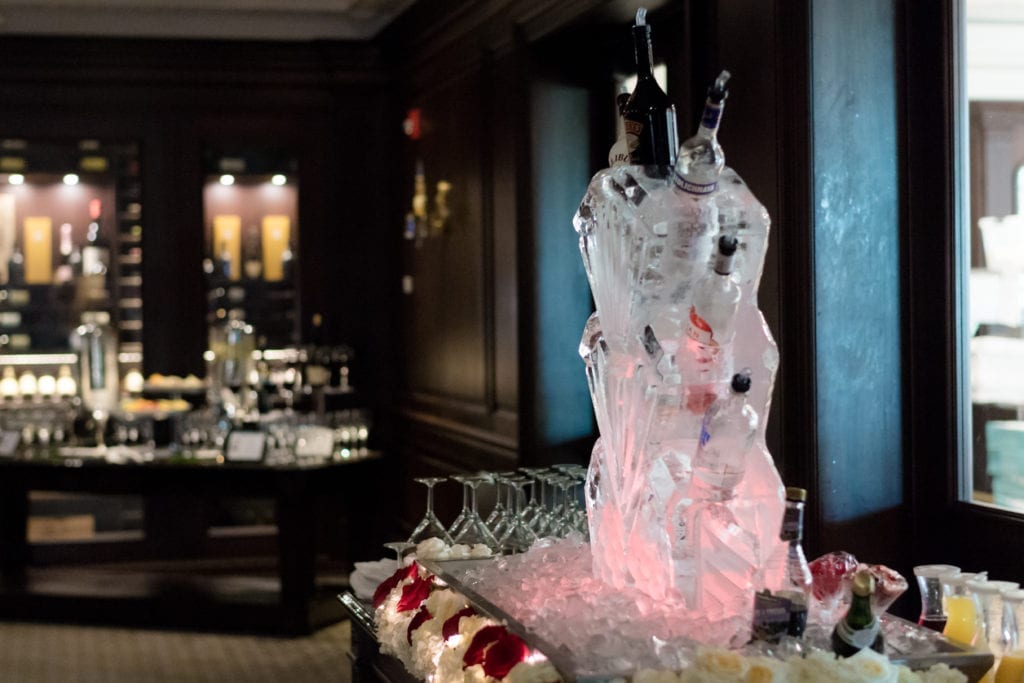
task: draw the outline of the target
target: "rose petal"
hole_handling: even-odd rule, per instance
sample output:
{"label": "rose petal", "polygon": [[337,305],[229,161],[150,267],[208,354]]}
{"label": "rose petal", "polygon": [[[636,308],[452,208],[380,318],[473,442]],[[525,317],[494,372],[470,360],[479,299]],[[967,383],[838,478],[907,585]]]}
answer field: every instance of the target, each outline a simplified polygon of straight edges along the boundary
{"label": "rose petal", "polygon": [[418,565],[414,562],[407,567],[403,567],[399,569],[392,575],[380,584],[374,592],[373,601],[374,608],[380,607],[394,588],[404,580],[418,575]]}
{"label": "rose petal", "polygon": [[417,576],[412,582],[404,587],[397,608],[398,613],[416,609],[429,597],[433,581],[433,577],[421,578]]}
{"label": "rose petal", "polygon": [[493,643],[501,638],[503,634],[507,632],[504,626],[487,626],[477,631],[465,653],[463,659],[463,669],[483,662],[486,649]]}
{"label": "rose petal", "polygon": [[460,619],[464,616],[472,616],[476,614],[475,610],[471,607],[466,607],[453,615],[446,620],[442,627],[442,636],[445,641],[459,632],[459,625]]}
{"label": "rose petal", "polygon": [[412,645],[412,635],[414,631],[427,621],[433,618],[433,616],[424,605],[419,610],[410,622],[407,631],[407,640],[410,646]]}
{"label": "rose petal", "polygon": [[515,665],[525,660],[529,653],[529,647],[517,636],[506,631],[500,639],[486,649],[482,666],[487,675],[496,679],[503,679]]}

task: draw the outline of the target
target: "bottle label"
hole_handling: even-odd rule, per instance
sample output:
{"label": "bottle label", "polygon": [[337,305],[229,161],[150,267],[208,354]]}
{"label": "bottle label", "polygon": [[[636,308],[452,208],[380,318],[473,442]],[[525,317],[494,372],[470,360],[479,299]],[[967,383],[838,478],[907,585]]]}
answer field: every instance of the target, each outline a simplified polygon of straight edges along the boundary
{"label": "bottle label", "polygon": [[800,509],[787,507],[784,516],[780,535],[780,539],[784,541],[799,541],[801,538],[801,518]]}
{"label": "bottle label", "polygon": [[718,128],[723,110],[722,105],[707,101],[704,110],[701,123],[701,126],[713,131]]}
{"label": "bottle label", "polygon": [[689,323],[687,331],[687,336],[702,345],[707,346],[717,347],[718,345],[714,338],[714,333],[712,328],[709,323],[698,314],[694,306],[691,306],[689,317]]}
{"label": "bottle label", "polygon": [[624,119],[625,137],[627,146],[629,153],[634,152],[639,146],[641,137],[644,131],[644,122],[626,118]]}
{"label": "bottle label", "polygon": [[707,195],[716,191],[718,186],[717,180],[711,183],[703,184],[690,182],[677,173],[674,178],[676,187],[691,194],[700,195]]}
{"label": "bottle label", "polygon": [[852,629],[844,619],[836,625],[835,631],[841,640],[853,647],[859,650],[871,647],[880,632],[880,623],[876,617],[869,625],[861,629]]}
{"label": "bottle label", "polygon": [[771,642],[776,642],[789,631],[791,602],[787,598],[777,595],[772,595],[766,590],[756,593],[754,603],[753,630],[754,639]]}

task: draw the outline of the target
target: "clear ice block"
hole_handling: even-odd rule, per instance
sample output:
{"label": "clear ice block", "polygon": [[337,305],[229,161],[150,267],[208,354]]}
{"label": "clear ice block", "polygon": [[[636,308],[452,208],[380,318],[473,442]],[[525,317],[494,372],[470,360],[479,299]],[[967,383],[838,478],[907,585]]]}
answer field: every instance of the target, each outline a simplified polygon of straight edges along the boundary
{"label": "clear ice block", "polygon": [[[635,588],[654,598],[676,602],[692,610],[708,608],[725,620],[750,610],[753,592],[765,584],[763,568],[772,554],[785,552],[778,538],[784,507],[784,488],[765,443],[765,431],[778,359],[777,348],[756,302],[770,222],[767,212],[732,168],[723,169],[716,192],[698,196],[675,188],[671,179],[649,178],[639,166],[621,166],[600,171],[593,179],[573,221],[597,310],[587,323],[580,346],[600,433],[589,466],[586,495],[595,576],[617,588]],[[731,497],[698,507],[689,495],[693,460],[709,400],[726,393],[735,368],[751,369],[752,386],[748,400],[760,417],[752,448],[745,454],[746,468]],[[709,357],[706,338],[697,354],[688,331],[695,286],[712,268],[718,238],[725,233],[739,240],[732,277],[741,290],[733,340],[724,339]]]}

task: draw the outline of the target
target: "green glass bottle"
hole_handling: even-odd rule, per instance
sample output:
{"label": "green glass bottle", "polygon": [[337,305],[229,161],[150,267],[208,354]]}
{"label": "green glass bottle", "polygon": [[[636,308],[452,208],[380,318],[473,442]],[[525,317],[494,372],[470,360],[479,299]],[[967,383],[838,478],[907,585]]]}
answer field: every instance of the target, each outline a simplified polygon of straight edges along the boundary
{"label": "green glass bottle", "polygon": [[853,581],[851,605],[846,615],[835,627],[831,636],[833,651],[842,657],[849,657],[868,647],[880,653],[884,653],[884,640],[879,620],[873,613],[871,607],[871,598],[875,590],[875,580],[868,570],[858,570],[854,576]]}

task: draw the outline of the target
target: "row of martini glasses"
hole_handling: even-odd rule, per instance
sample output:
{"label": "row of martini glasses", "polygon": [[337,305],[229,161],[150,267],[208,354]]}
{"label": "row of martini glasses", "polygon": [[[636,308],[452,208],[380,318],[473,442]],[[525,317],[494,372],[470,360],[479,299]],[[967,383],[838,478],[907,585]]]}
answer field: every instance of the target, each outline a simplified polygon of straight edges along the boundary
{"label": "row of martini glasses", "polygon": [[[438,538],[450,545],[461,544],[471,546],[482,544],[496,554],[507,554],[526,551],[537,540],[544,537],[563,537],[575,531],[587,535],[587,518],[582,503],[581,488],[586,476],[586,467],[574,464],[561,464],[550,467],[525,467],[505,472],[485,472],[447,477],[423,477],[414,480],[427,487],[426,513],[408,539],[407,544],[416,544],[431,538]],[[434,486],[450,480],[462,485],[463,501],[461,512],[450,525],[445,526],[434,512]],[[485,519],[478,509],[477,491],[482,486],[495,486],[495,504]]]}

